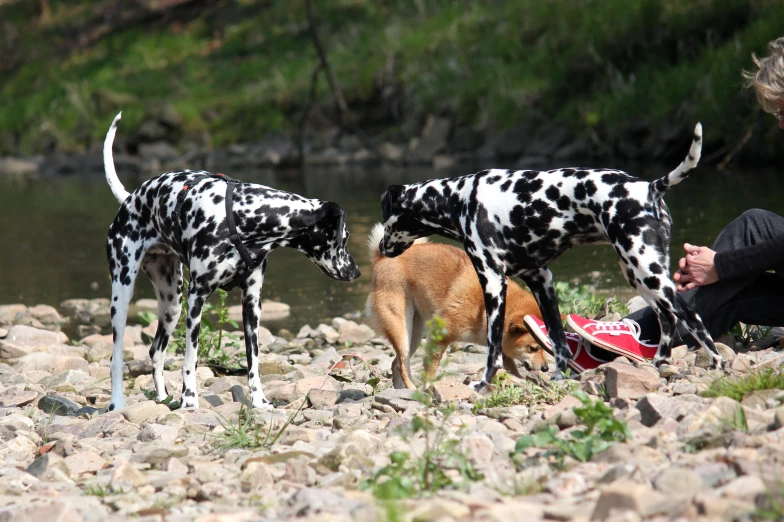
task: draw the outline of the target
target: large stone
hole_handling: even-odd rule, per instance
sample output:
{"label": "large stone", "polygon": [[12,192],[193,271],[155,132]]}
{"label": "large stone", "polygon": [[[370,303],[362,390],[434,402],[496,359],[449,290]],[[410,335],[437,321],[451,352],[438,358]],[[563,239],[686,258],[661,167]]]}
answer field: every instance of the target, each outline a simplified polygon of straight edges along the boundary
{"label": "large stone", "polygon": [[64,461],[71,473],[71,476],[75,478],[84,473],[94,473],[108,466],[107,462],[96,453],[91,451],[80,451],[65,458]]}
{"label": "large stone", "polygon": [[9,332],[5,338],[0,340],[0,359],[7,360],[13,362],[17,361],[22,357],[31,353],[38,352],[49,352],[52,347],[59,347],[63,341],[63,336],[59,333],[23,325],[14,325],[9,330]]}
{"label": "large stone", "polygon": [[404,411],[413,406],[421,405],[415,399],[417,392],[414,390],[389,388],[374,396],[375,402],[392,407],[397,411]]}
{"label": "large stone", "polygon": [[17,323],[27,314],[27,306],[23,304],[11,304],[7,305],[0,305],[0,325],[9,326]]}
{"label": "large stone", "polygon": [[657,490],[666,495],[671,495],[675,496],[682,495],[686,495],[690,496],[705,488],[701,475],[690,469],[675,467],[670,467],[662,472],[656,479],[654,484]]}
{"label": "large stone", "polygon": [[138,440],[142,442],[159,441],[166,445],[173,445],[179,434],[179,430],[178,426],[157,424],[152,423],[146,425],[141,431],[137,437]]}
{"label": "large stone", "polygon": [[607,365],[605,373],[605,387],[608,393],[611,398],[618,398],[637,399],[646,395],[647,393],[657,391],[661,384],[660,377],[644,369],[621,363],[614,362]]}
{"label": "large stone", "polygon": [[61,355],[57,355],[41,352],[35,352],[21,357],[18,362],[14,365],[14,369],[19,373],[25,373],[37,370],[40,371],[46,371],[54,374],[71,370],[79,370],[89,374],[89,364],[84,358],[80,357]]}
{"label": "large stone", "polygon": [[127,492],[136,489],[146,483],[146,479],[143,473],[136,468],[135,465],[128,461],[123,461],[115,469],[110,480],[110,486],[113,492]]}
{"label": "large stone", "polygon": [[338,330],[339,336],[338,342],[341,344],[347,343],[354,344],[362,344],[367,342],[371,339],[376,336],[375,332],[368,326],[364,324],[360,325],[353,321],[346,321],[340,325]]}
{"label": "large stone", "polygon": [[55,308],[49,305],[39,304],[28,309],[27,312],[33,317],[45,325],[52,325],[57,326],[61,325],[66,321]]}
{"label": "large stone", "polygon": [[27,159],[10,157],[2,157],[0,160],[0,174],[11,176],[23,176],[36,177],[39,173],[40,164],[36,161]]}
{"label": "large stone", "polygon": [[657,508],[664,500],[661,494],[643,485],[626,481],[618,481],[603,488],[591,516],[591,520],[607,520],[612,511],[631,511],[643,517],[649,516],[657,513]]}
{"label": "large stone", "polygon": [[115,411],[122,414],[129,422],[139,425],[145,422],[153,421],[162,416],[170,412],[168,406],[156,403],[157,402],[149,400],[137,403]]}
{"label": "large stone", "polygon": [[335,391],[325,390],[311,390],[311,391],[308,397],[312,407],[315,409],[325,409],[335,405],[338,401],[339,397],[339,393]]}
{"label": "large stone", "polygon": [[71,472],[61,456],[53,452],[49,452],[40,456],[31,464],[26,469],[27,472],[42,480],[58,479],[62,477],[68,479]]}
{"label": "large stone", "polygon": [[654,393],[649,393],[637,403],[636,408],[640,411],[642,424],[649,427],[653,426],[662,419],[673,419],[679,421],[688,414],[699,410],[704,407],[699,403],[679,398],[669,397]]}
{"label": "large stone", "polygon": [[39,400],[38,405],[39,409],[46,413],[64,416],[72,416],[83,407],[79,404],[71,400],[61,396],[51,395],[46,395]]}
{"label": "large stone", "polygon": [[85,358],[90,362],[100,362],[104,360],[110,360],[113,352],[113,346],[111,342],[106,342],[103,341],[95,343],[86,350]]}
{"label": "large stone", "polygon": [[9,407],[22,407],[30,404],[39,396],[38,392],[30,390],[17,390],[13,388],[10,388],[1,394],[0,395],[0,406]]}
{"label": "large stone", "polygon": [[431,389],[436,400],[440,402],[448,402],[474,399],[478,398],[478,394],[468,386],[463,383],[463,379],[456,377],[446,377],[436,381],[432,384]]}
{"label": "large stone", "polygon": [[281,401],[290,403],[304,396],[314,389],[327,391],[340,392],[341,388],[339,382],[329,375],[322,377],[315,377],[307,378],[269,390],[266,394],[267,398],[272,401]]}
{"label": "large stone", "polygon": [[100,326],[108,326],[111,320],[110,311],[110,302],[108,298],[96,298],[94,299],[72,299],[64,301],[60,304],[60,308],[65,314],[73,319],[76,324],[92,324]]}
{"label": "large stone", "polygon": [[48,389],[56,389],[61,386],[68,385],[78,388],[89,383],[92,383],[96,380],[87,372],[76,370],[67,370],[69,371],[54,374],[40,380],[38,383]]}

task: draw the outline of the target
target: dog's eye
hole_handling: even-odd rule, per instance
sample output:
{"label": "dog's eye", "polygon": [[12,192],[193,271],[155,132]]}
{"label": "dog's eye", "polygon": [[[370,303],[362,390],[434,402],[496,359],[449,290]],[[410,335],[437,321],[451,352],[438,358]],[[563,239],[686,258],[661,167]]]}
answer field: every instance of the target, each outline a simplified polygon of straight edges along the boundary
{"label": "dog's eye", "polygon": [[536,353],[539,351],[540,347],[537,345],[532,345],[534,346],[529,346],[529,349],[531,353]]}

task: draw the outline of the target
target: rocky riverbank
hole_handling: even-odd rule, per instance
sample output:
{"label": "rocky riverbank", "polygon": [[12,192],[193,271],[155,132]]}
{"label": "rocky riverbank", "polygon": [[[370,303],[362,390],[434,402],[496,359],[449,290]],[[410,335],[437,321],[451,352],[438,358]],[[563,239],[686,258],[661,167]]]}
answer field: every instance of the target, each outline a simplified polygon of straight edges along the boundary
{"label": "rocky riverbank", "polygon": [[[784,390],[757,390],[735,398],[702,396],[716,379],[761,375],[784,364],[780,347],[735,351],[720,344],[728,363],[724,370],[710,371],[706,354],[675,348],[672,363],[659,369],[621,359],[573,378],[571,387],[612,408],[612,416],[628,426],[631,436],[584,462],[571,456],[559,460],[539,447],[516,447],[519,437],[551,426],[564,438],[581,427],[580,401],[539,372],[503,379],[504,386],[524,390],[517,405],[496,406],[463,384],[484,367],[485,348],[468,345],[453,347],[443,368],[449,375],[433,385],[432,395],[441,406],[429,406],[420,394],[390,388],[391,347],[366,326],[339,317],[326,324],[305,326],[298,332],[262,330],[261,377],[267,397],[277,405],[273,411],[249,413],[244,409],[246,376],[221,376],[205,365],[198,368],[200,410],[181,411],[148,399],[152,385],[147,352],[156,324],[129,326],[125,341],[126,408],[108,413],[110,336],[100,334],[101,300],[74,300],[66,307],[0,307],[0,520],[136,521],[355,520],[523,521],[741,520],[781,513],[784,473]],[[440,486],[387,502],[373,485],[395,477],[395,466],[409,466],[437,447],[461,466],[444,465]],[[165,363],[165,379],[174,403],[180,397],[182,356],[171,353]],[[72,328],[72,337],[59,330],[67,320]],[[412,363],[415,376],[421,368],[420,355]],[[136,310],[149,310],[149,303],[135,303]]]}

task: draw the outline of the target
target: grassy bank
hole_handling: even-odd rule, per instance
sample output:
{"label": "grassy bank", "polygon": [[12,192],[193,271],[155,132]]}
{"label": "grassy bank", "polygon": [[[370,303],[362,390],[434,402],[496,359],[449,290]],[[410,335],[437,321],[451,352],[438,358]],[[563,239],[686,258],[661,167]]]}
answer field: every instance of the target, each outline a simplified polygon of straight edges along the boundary
{"label": "grassy bank", "polygon": [[[718,146],[736,142],[763,117],[750,95],[743,92],[740,70],[751,65],[750,52],[763,53],[766,42],[780,35],[784,4],[776,0],[534,0],[464,1],[430,0],[326,0],[314,2],[330,59],[350,105],[373,127],[407,136],[417,131],[422,117],[435,110],[482,129],[500,131],[531,115],[564,120],[579,132],[595,131],[611,143],[635,124],[649,125],[672,116],[704,122],[708,142]],[[161,103],[172,103],[182,116],[184,134],[217,145],[234,142],[252,142],[273,131],[291,132],[307,99],[316,58],[302,0],[190,2],[162,11],[139,8],[147,2],[51,0],[49,15],[41,17],[37,2],[13,2],[0,8],[6,31],[0,42],[0,92],[5,103],[0,106],[0,154],[32,153],[48,149],[78,149],[101,139],[116,109],[125,109],[125,124],[130,130]],[[759,154],[774,150],[773,120],[754,141]],[[329,113],[332,99],[323,79],[318,87],[319,102]],[[362,111],[369,106],[376,108],[372,118]]]}

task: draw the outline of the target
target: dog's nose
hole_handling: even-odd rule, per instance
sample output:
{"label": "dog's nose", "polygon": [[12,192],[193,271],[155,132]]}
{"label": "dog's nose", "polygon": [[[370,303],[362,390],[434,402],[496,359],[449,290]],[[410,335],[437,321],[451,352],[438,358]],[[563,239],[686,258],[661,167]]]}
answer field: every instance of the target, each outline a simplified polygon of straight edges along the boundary
{"label": "dog's nose", "polygon": [[549,371],[549,367],[546,363],[541,366],[540,370],[544,372],[548,372]]}

